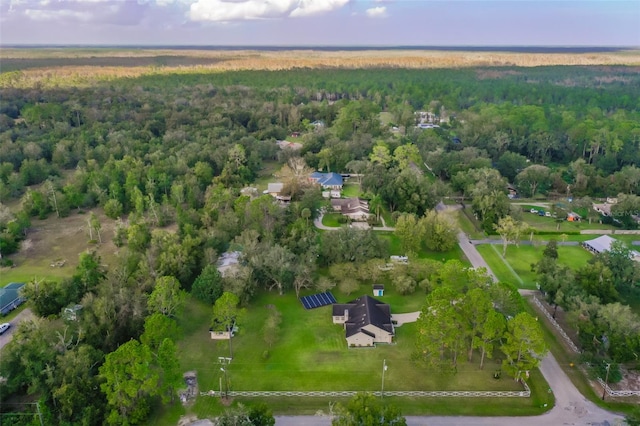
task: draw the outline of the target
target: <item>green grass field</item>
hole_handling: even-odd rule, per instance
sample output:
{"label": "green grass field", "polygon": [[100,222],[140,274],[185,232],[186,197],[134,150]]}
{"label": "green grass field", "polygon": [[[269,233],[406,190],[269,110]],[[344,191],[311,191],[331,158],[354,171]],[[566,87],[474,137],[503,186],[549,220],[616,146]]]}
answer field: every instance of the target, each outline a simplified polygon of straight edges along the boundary
{"label": "green grass field", "polygon": [[601,224],[597,222],[593,222],[590,224],[585,220],[578,222],[570,222],[565,220],[558,222],[553,217],[538,216],[540,215],[524,212],[522,218],[529,226],[540,231],[551,232],[557,232],[561,233],[566,232],[578,232],[582,230],[595,229],[604,229],[608,230],[616,229],[611,225]]}
{"label": "green grass field", "polygon": [[[380,390],[382,362],[386,359],[385,390],[521,390],[520,386],[508,377],[496,380],[491,375],[499,367],[500,357],[490,360],[483,370],[479,370],[477,357],[469,364],[462,364],[455,375],[441,373],[413,361],[415,324],[406,324],[396,329],[396,343],[372,348],[347,349],[343,327],[332,323],[330,306],[306,311],[293,294],[260,293],[248,309],[248,314],[233,342],[233,360],[227,369],[231,390],[339,390],[376,391]],[[190,299],[188,314],[181,322],[185,338],[179,342],[182,370],[196,370],[200,392],[211,390],[219,391],[222,374],[217,358],[229,356],[229,341],[211,341],[208,331],[212,307]],[[392,399],[407,414],[471,414],[478,415],[499,414],[523,415],[543,412],[542,403],[549,401],[549,396],[537,390],[546,388],[546,383],[539,374],[533,374],[531,380],[534,397],[526,399],[509,398],[491,399],[421,398]],[[313,414],[316,410],[328,407],[328,400],[312,398],[266,398],[267,402],[276,413],[298,413]],[[275,308],[283,315],[279,340],[269,349],[263,339],[261,329],[269,310]],[[386,288],[383,301],[390,303],[393,312],[403,312],[418,309],[423,299],[421,295],[401,296]],[[219,399],[204,396],[198,398],[194,406],[186,410],[202,417],[214,415],[224,408]],[[149,424],[175,424],[175,419],[184,412],[180,406],[165,407],[155,413]],[[348,296],[333,291],[339,302],[344,302],[370,291],[369,286],[363,286],[361,292]]]}
{"label": "green grass field", "polygon": [[[537,263],[542,256],[544,249],[544,245],[536,246],[521,246],[517,247],[513,245],[508,245],[506,256],[502,258],[502,245],[481,244],[476,247],[496,276],[500,281],[509,282],[521,288],[535,289],[536,275],[531,269],[531,265]],[[558,263],[568,266],[575,270],[583,266],[592,258],[592,254],[579,246],[558,246]]]}
{"label": "green grass field", "polygon": [[346,198],[356,197],[360,197],[362,193],[358,184],[354,182],[355,183],[346,183],[343,187],[342,192],[342,196]]}
{"label": "green grass field", "polygon": [[322,219],[322,223],[324,226],[333,227],[339,227],[343,225],[339,221],[342,215],[339,213],[327,213],[323,215]]}

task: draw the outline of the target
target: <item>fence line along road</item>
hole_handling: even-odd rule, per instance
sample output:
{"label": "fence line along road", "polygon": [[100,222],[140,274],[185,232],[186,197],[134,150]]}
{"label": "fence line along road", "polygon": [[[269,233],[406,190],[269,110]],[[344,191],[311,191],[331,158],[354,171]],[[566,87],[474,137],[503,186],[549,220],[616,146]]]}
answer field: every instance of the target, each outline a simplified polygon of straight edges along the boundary
{"label": "fence line along road", "polygon": [[582,352],[579,349],[559,324],[546,309],[537,297],[533,296],[533,300],[535,304],[539,307],[542,312],[551,323],[555,327],[566,342],[573,352],[578,353]]}
{"label": "fence line along road", "polygon": [[[494,397],[517,398],[527,398],[531,396],[531,392],[526,382],[522,382],[524,386],[524,390],[520,391],[384,391],[384,396],[413,397],[455,397],[459,398],[476,397]],[[228,391],[228,397],[352,397],[360,391]],[[202,396],[220,396],[220,392],[211,391],[199,393]],[[382,396],[381,391],[369,392],[378,397]]]}
{"label": "fence line along road", "polygon": [[640,390],[614,390],[609,387],[601,378],[597,378],[597,380],[601,386],[603,386],[605,390],[607,395],[611,397],[621,397],[640,396]]}

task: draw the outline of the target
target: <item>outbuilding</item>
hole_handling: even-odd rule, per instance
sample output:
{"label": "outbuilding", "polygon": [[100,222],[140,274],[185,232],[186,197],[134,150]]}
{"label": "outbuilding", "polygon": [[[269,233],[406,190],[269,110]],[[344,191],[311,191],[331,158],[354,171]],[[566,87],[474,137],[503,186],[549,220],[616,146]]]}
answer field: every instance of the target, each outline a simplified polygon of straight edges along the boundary
{"label": "outbuilding", "polygon": [[18,283],[12,282],[7,285],[2,289],[0,289],[0,314],[5,315],[15,309],[26,300],[20,295],[20,289],[24,287],[24,283]]}

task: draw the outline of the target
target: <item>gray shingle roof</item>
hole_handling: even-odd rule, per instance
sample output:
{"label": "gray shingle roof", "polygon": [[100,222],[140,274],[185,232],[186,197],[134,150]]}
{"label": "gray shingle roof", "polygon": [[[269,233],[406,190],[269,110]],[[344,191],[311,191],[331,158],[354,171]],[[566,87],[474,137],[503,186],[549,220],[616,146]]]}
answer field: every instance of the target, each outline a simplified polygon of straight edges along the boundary
{"label": "gray shingle roof", "polygon": [[361,331],[362,327],[370,324],[393,334],[393,327],[391,320],[390,308],[388,304],[385,304],[367,295],[364,295],[346,304],[333,304],[333,316],[339,316],[343,315],[346,308],[349,312],[349,317],[345,324],[347,338]]}

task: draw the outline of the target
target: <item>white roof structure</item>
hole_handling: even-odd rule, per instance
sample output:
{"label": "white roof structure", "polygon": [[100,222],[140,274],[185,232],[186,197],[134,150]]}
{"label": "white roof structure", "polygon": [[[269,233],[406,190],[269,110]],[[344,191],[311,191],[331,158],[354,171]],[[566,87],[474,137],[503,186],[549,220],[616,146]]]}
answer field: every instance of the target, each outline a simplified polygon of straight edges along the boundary
{"label": "white roof structure", "polygon": [[592,240],[587,241],[583,242],[584,246],[594,252],[599,253],[605,252],[610,250],[612,244],[617,240],[607,235],[603,235],[599,237]]}
{"label": "white roof structure", "polygon": [[[607,235],[603,235],[599,237],[592,240],[586,241],[582,243],[584,247],[593,252],[598,254],[604,252],[609,251],[613,243],[619,241]],[[630,255],[632,259],[636,261],[640,261],[640,253],[631,249]]]}

